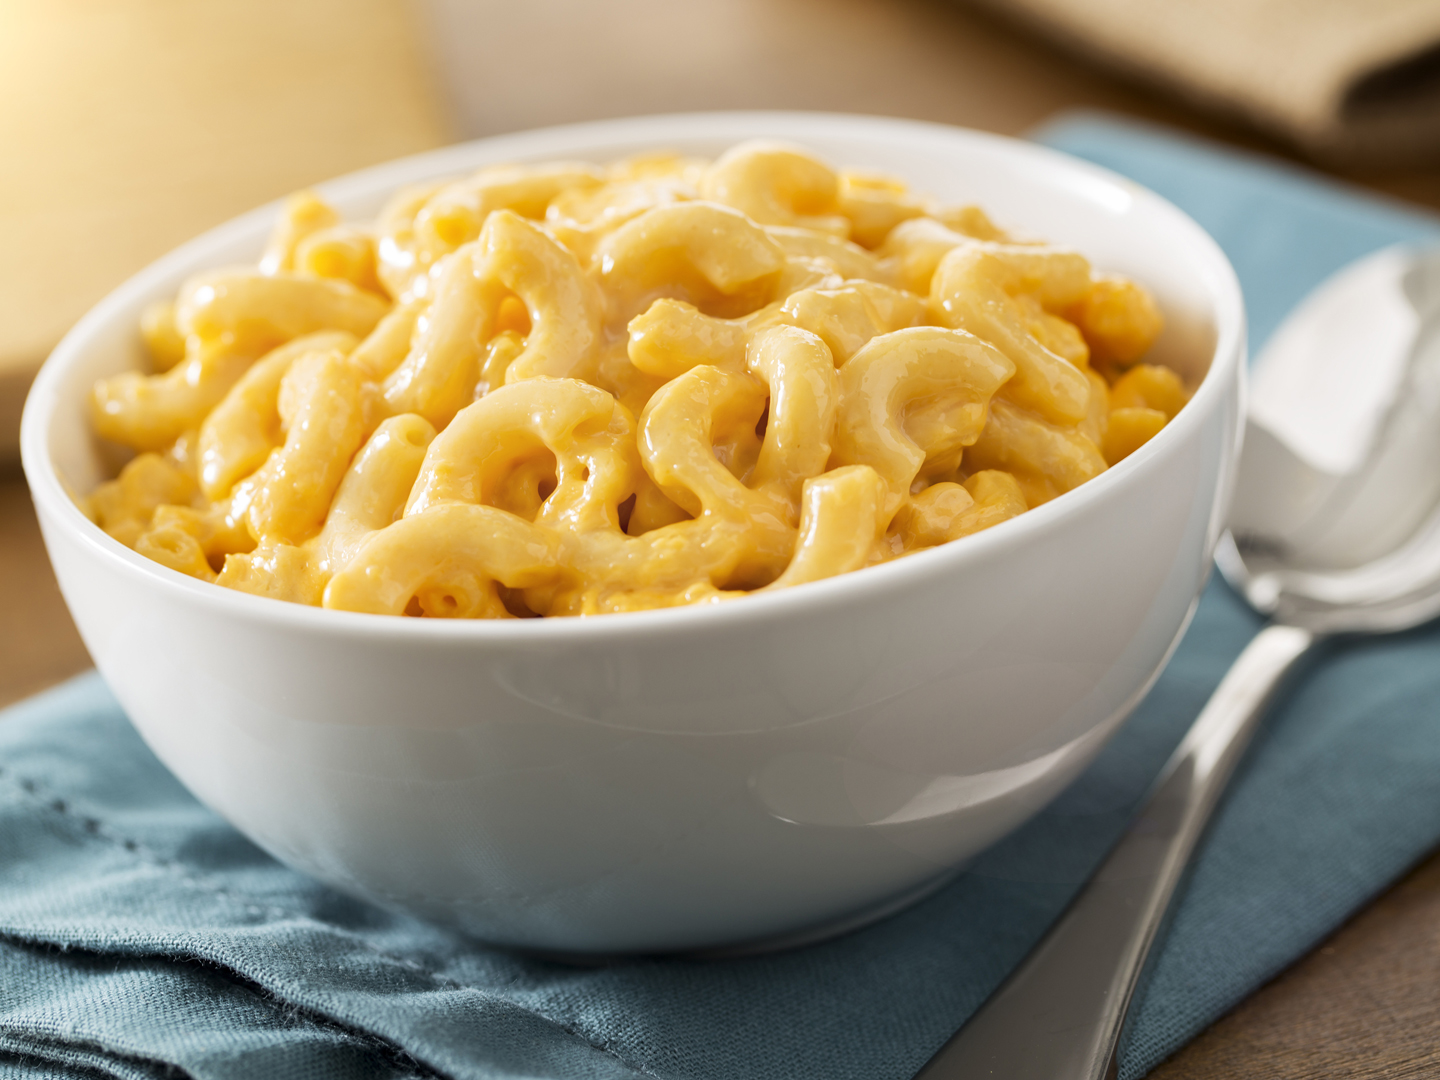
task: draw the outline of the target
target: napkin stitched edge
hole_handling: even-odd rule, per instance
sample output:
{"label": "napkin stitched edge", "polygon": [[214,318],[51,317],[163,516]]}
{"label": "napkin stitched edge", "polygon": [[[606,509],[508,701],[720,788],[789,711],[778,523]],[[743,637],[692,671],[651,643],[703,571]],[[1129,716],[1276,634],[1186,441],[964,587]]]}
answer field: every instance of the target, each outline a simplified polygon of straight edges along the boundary
{"label": "napkin stitched edge", "polygon": [[[305,925],[343,943],[354,954],[362,950],[390,964],[397,964],[447,990],[473,995],[540,1020],[618,1063],[638,1077],[660,1080],[653,1074],[564,1021],[481,988],[447,976],[416,961],[380,947],[351,932],[269,903],[260,904],[236,896],[230,889],[205,879],[138,841],[109,828],[98,813],[80,809],[81,800],[68,799],[49,791],[50,787],[7,766],[0,766],[0,780],[19,790],[39,810],[61,821],[72,835],[87,845],[99,842],[120,847],[138,860],[181,880],[193,890],[241,907],[248,913]],[[395,1042],[296,1000],[266,982],[262,974],[238,969],[221,954],[202,951],[158,953],[146,948],[145,955],[161,955],[171,959],[197,959],[216,967],[228,976],[259,987],[275,999],[339,1027],[357,1037],[390,1047],[394,1056],[413,1059],[413,1055]],[[132,954],[136,951],[102,943],[68,940],[60,935],[39,936],[32,930],[0,924],[0,935],[21,943],[46,944],[65,949],[77,947],[104,954]],[[416,1062],[444,1076],[432,1064]]]}

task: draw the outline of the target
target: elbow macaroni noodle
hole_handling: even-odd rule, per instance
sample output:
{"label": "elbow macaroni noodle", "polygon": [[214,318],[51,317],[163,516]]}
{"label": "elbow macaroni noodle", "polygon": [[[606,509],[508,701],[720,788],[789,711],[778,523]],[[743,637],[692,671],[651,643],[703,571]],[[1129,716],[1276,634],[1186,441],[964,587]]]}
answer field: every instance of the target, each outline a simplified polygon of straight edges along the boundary
{"label": "elbow macaroni noodle", "polygon": [[203,273],[141,320],[154,371],[100,380],[91,395],[96,432],[138,453],[87,499],[87,512],[111,535],[161,564],[206,581],[268,597],[359,612],[476,618],[594,614],[707,602],[824,579],[968,536],[1069,491],[1138,449],[1186,404],[1186,390],[1172,370],[1139,362],[1162,329],[1157,306],[1138,284],[1094,271],[1081,254],[1007,236],[978,209],[939,207],[890,178],[837,170],[794,147],[751,142],[710,163],[667,154],[601,167],[575,162],[487,168],[467,179],[399,191],[371,227],[348,224],[311,192],[291,198],[257,266]]}

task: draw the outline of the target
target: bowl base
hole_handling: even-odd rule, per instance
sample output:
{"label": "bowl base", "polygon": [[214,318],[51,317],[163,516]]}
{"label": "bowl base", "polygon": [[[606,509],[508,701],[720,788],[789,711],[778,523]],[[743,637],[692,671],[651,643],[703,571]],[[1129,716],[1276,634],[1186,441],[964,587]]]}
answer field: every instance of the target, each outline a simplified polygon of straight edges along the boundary
{"label": "bowl base", "polygon": [[515,951],[542,960],[578,967],[601,967],[634,959],[637,955],[668,956],[689,960],[727,960],[762,955],[817,944],[869,926],[926,899],[956,878],[968,866],[968,862],[950,868],[910,889],[860,910],[817,925],[768,937],[721,946],[652,954],[592,953],[519,947]]}
{"label": "bowl base", "polygon": [[731,945],[689,951],[678,954],[688,959],[709,960],[723,960],[754,956],[813,945],[862,929],[891,916],[929,897],[954,880],[965,868],[965,864],[950,868],[906,891],[863,909],[817,925],[761,939]]}

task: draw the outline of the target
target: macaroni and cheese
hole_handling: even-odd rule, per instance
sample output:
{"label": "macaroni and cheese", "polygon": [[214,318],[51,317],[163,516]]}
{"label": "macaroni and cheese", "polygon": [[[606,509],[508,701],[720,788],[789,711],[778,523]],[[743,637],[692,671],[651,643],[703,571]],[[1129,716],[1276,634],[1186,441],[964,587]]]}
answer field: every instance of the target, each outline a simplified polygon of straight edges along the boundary
{"label": "macaroni and cheese", "polygon": [[1006,234],[976,207],[942,207],[887,177],[834,169],[804,151],[772,143],[747,143],[710,162],[664,153],[604,167],[575,162],[502,167],[398,192],[371,226],[348,224],[314,193],[292,196],[257,266],[203,273],[141,320],[154,371],[102,379],[91,395],[96,432],[137,454],[87,499],[90,516],[112,536],[166,567],[230,588],[290,601],[358,612],[488,618],[592,614],[711,602],[831,577],[964,537],[1072,490],[1142,446],[1187,402],[1177,374],[1142,361],[1163,325],[1155,303],[1137,283],[1095,271],[1081,254]]}

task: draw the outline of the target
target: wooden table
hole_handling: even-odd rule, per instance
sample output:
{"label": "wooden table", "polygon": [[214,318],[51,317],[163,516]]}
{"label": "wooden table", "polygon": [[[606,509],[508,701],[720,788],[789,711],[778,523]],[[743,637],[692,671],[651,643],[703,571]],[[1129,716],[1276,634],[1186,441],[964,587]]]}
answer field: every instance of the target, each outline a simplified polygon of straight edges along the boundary
{"label": "wooden table", "polygon": [[[994,20],[936,0],[613,0],[603,5],[574,0],[537,0],[528,4],[428,0],[418,9],[443,76],[459,134],[479,135],[597,117],[704,108],[802,108],[912,116],[1018,135],[1068,106],[1095,106],[1166,123],[1260,152],[1291,156],[1283,145],[1237,124],[1205,116],[1066,57]],[[1434,857],[1392,888],[1318,950],[1250,999],[1151,1075],[1164,1080],[1234,1077],[1316,1078],[1325,1077],[1405,1078],[1440,1075],[1440,857]],[[0,687],[0,703],[13,701],[85,668],[90,663],[50,575],[23,481],[13,467],[0,470]],[[1401,173],[1336,173],[1363,185],[1440,208],[1439,168]],[[318,33],[314,7],[269,1],[263,7],[265,32],[281,50]],[[224,198],[256,202],[284,193],[280,185],[320,178],[273,169],[242,189],[232,183]],[[353,125],[328,158],[308,147],[307,169],[331,161],[335,172],[354,166],[365,131]],[[436,141],[439,124],[423,118],[415,127],[387,134],[396,152]],[[216,204],[210,217],[190,205],[168,227],[191,230],[242,207]],[[116,275],[155,253],[139,242],[116,260]],[[371,0],[360,6],[374,19],[392,19],[394,4]],[[355,77],[354,55],[331,66]]]}

